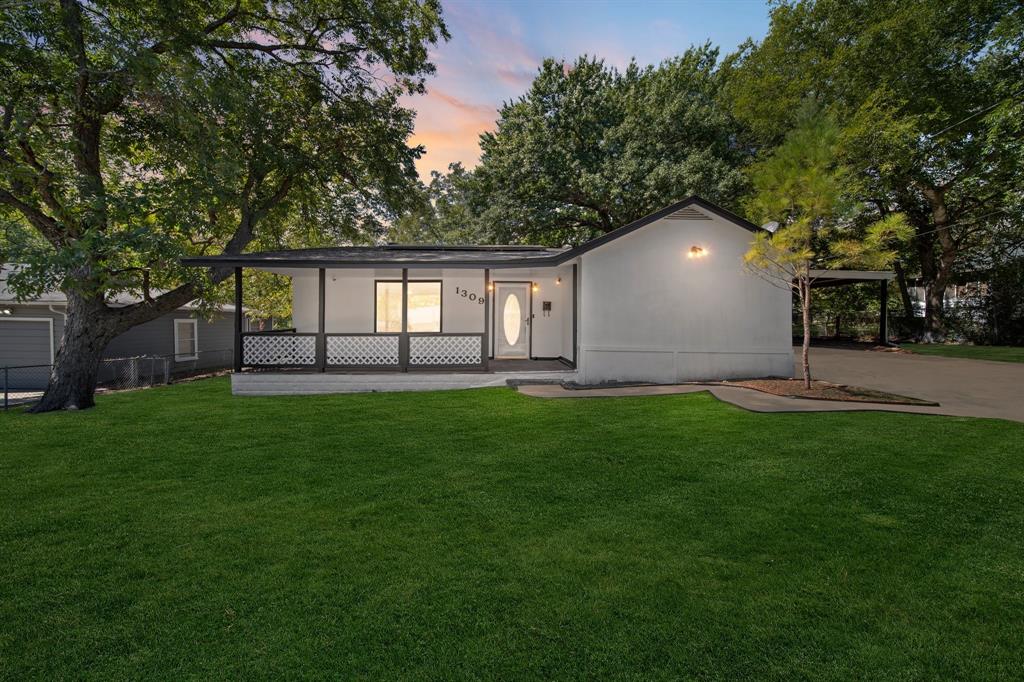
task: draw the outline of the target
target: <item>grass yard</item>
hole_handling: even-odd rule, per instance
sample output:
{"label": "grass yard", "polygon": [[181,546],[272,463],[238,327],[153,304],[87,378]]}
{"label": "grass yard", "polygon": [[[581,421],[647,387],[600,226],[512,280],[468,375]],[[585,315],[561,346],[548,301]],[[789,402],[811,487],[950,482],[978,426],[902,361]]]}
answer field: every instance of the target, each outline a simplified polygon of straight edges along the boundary
{"label": "grass yard", "polygon": [[1020,363],[1024,361],[1024,347],[1014,346],[991,346],[960,344],[901,344],[901,347],[917,354],[936,356]]}
{"label": "grass yard", "polygon": [[1015,678],[1024,668],[1024,425],[998,421],[875,413],[758,415],[716,401],[708,395],[544,401],[503,389],[443,393],[232,399],[226,379],[217,379],[101,398],[93,411],[42,416],[0,413],[0,678],[167,678],[309,677],[390,679],[535,677],[931,679]]}

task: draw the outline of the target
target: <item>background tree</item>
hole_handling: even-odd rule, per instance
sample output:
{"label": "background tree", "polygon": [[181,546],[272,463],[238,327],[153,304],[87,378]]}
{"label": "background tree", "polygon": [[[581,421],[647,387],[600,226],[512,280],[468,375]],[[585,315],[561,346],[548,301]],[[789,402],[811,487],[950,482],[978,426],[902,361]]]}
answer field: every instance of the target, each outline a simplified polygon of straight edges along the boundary
{"label": "background tree", "polygon": [[861,324],[867,316],[873,321],[881,314],[888,313],[879,309],[877,287],[867,283],[819,288],[815,291],[812,312],[813,320],[820,321],[826,335],[830,334],[835,339],[841,338],[844,331],[852,332],[855,337],[863,330]]}
{"label": "background tree", "polygon": [[727,110],[718,102],[723,78],[716,66],[718,51],[708,46],[688,49],[685,53],[658,66],[642,68],[633,63],[622,74],[598,60],[582,57],[572,64],[550,59],[544,61],[528,93],[500,108],[496,131],[481,136],[482,160],[474,172],[478,185],[477,212],[498,241],[526,241],[555,245],[578,243],[627,223],[692,193],[726,205],[735,205],[745,186],[740,166],[749,158],[736,144],[737,126]]}
{"label": "background tree", "polygon": [[[180,268],[178,258],[187,254],[243,251],[248,245],[281,242],[290,230],[307,229],[324,241],[383,234],[383,221],[401,206],[416,175],[413,163],[422,150],[407,145],[414,115],[397,104],[400,94],[423,90],[423,77],[432,71],[426,48],[446,34],[437,0],[319,0],[301,3],[230,0],[136,3],[129,0],[65,1],[58,3],[6,3],[0,18],[0,210],[5,218],[32,226],[44,245],[23,244],[3,257],[28,263],[9,284],[25,297],[56,287],[67,295],[67,320],[46,393],[35,410],[91,407],[100,355],[112,337],[198,298],[208,302],[229,270],[197,272]],[[137,294],[139,303],[113,308],[106,302],[117,293]]]}
{"label": "background tree", "polygon": [[750,167],[753,192],[746,204],[748,213],[764,223],[775,222],[779,225],[774,232],[758,232],[744,262],[766,280],[778,286],[795,291],[801,308],[803,333],[801,360],[804,388],[811,389],[809,354],[811,332],[812,289],[815,279],[815,270],[853,266],[882,268],[897,256],[891,246],[906,235],[902,215],[892,214],[860,231],[851,219],[856,207],[849,202],[850,170],[838,163],[835,151],[839,141],[839,128],[830,117],[816,112],[812,107],[803,106],[796,126],[773,152]]}
{"label": "background tree", "polygon": [[397,243],[424,244],[445,244],[450,245],[484,243],[492,238],[479,219],[474,205],[479,195],[474,174],[457,162],[450,165],[447,174],[432,170],[430,183],[426,185],[420,184],[418,190],[419,202],[414,208],[397,219],[388,229],[388,240]]}
{"label": "background tree", "polygon": [[[938,338],[943,334],[942,305],[944,292],[956,272],[984,252],[992,234],[1021,220],[1020,96],[1024,93],[1024,7],[1014,0],[807,0],[778,3],[771,13],[770,32],[760,44],[749,44],[726,61],[728,95],[736,116],[748,126],[756,146],[777,145],[792,126],[799,103],[811,95],[832,111],[842,129],[842,143],[837,149],[859,183],[858,199],[875,204],[881,216],[901,211],[917,233],[896,263],[898,275],[906,268],[919,269],[926,291],[925,338]],[[906,280],[899,278],[906,301]]]}

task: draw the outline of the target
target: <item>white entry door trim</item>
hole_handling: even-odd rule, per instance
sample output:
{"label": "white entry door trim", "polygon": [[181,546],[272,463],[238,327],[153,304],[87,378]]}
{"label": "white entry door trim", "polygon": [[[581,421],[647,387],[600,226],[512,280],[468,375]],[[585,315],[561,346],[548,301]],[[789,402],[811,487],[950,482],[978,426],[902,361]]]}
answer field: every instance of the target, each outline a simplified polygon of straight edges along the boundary
{"label": "white entry door trim", "polygon": [[493,317],[494,355],[495,359],[527,359],[531,358],[532,296],[532,282],[495,282],[494,291],[495,303]]}

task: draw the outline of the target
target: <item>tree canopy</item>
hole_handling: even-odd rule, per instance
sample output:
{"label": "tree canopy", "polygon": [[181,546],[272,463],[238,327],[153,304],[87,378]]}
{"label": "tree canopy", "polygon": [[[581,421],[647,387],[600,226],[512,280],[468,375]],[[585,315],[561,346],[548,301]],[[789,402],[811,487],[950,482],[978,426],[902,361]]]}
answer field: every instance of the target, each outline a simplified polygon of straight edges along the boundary
{"label": "tree canopy", "polygon": [[933,334],[941,331],[942,294],[957,268],[969,267],[985,257],[993,233],[1021,224],[1021,98],[1024,81],[1024,9],[1014,0],[821,0],[778,3],[772,11],[770,32],[760,44],[750,43],[727,60],[727,95],[738,118],[746,125],[752,145],[771,148],[792,128],[800,103],[811,97],[832,113],[842,130],[837,152],[852,170],[858,198],[872,203],[879,216],[902,211],[917,231],[910,250],[903,254],[903,264],[919,270],[928,289],[927,324]]}
{"label": "tree canopy", "polygon": [[416,192],[417,203],[390,226],[388,233],[388,240],[399,243],[442,244],[450,245],[484,243],[491,238],[474,209],[474,204],[477,199],[477,184],[472,172],[466,170],[461,163],[452,163],[446,174],[433,170],[429,184],[419,183]]}
{"label": "tree canopy", "polygon": [[[426,56],[429,45],[447,36],[437,0],[320,0],[299,3],[234,0],[139,3],[128,0],[7,4],[0,20],[0,212],[31,227],[43,241],[18,240],[19,249],[4,256],[29,264],[9,283],[25,296],[55,286],[68,293],[69,329],[57,357],[51,388],[69,375],[61,363],[88,357],[75,376],[88,376],[104,344],[114,335],[196,298],[206,298],[226,271],[190,272],[177,266],[179,256],[205,252],[238,252],[252,244],[280,243],[297,231],[304,243],[382,234],[385,221],[401,208],[415,179],[414,162],[423,149],[408,146],[414,115],[397,102],[401,94],[422,91],[424,77],[434,71]],[[92,403],[88,378],[74,392],[41,405]],[[105,302],[120,291],[139,295],[138,304],[115,308]]]}
{"label": "tree canopy", "polygon": [[795,125],[776,148],[749,168],[752,192],[746,203],[747,210],[756,219],[766,224],[775,223],[774,231],[757,233],[749,251],[745,255],[745,263],[763,278],[780,287],[793,290],[798,294],[803,320],[802,364],[805,389],[811,387],[809,355],[814,270],[847,267],[887,268],[896,257],[895,247],[908,236],[902,214],[894,213],[866,226],[858,224],[856,202],[851,196],[850,169],[842,164],[837,153],[840,131],[832,117],[817,110],[813,103],[805,102],[798,110]]}
{"label": "tree canopy", "polygon": [[531,241],[550,244],[578,243],[627,223],[686,195],[695,194],[728,205],[734,205],[745,188],[741,169],[746,153],[736,145],[737,129],[734,120],[718,102],[722,83],[717,50],[703,45],[656,66],[641,67],[632,62],[622,73],[595,58],[581,57],[573,63],[545,59],[527,94],[501,108],[495,132],[481,135],[482,159],[474,174],[478,186],[477,213],[499,241]]}

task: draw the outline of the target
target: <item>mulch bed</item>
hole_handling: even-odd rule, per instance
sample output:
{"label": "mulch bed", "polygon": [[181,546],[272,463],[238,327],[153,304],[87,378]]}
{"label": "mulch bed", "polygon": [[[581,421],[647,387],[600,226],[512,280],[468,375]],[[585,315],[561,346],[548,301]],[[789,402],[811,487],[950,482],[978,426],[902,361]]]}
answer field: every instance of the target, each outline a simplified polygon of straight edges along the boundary
{"label": "mulch bed", "polygon": [[802,380],[796,379],[757,379],[759,380],[725,381],[721,385],[740,386],[780,396],[821,400],[931,406],[937,406],[937,403],[860,387],[841,385],[823,381],[812,381],[811,389],[805,389]]}

